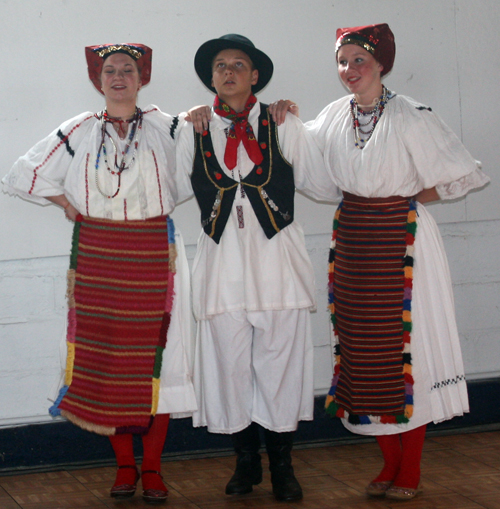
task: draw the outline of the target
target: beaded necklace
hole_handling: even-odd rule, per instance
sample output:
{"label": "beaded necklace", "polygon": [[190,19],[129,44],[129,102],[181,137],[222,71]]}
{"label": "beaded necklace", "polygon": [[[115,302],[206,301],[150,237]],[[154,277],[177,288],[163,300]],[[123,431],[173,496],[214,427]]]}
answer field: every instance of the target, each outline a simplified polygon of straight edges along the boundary
{"label": "beaded necklace", "polygon": [[[95,179],[96,187],[100,194],[106,198],[111,199],[117,196],[120,190],[121,184],[121,174],[128,169],[134,164],[137,152],[139,141],[139,133],[142,129],[143,111],[137,107],[133,118],[127,121],[116,119],[108,115],[107,111],[102,111],[98,116],[101,123],[101,141],[95,164]],[[118,152],[117,147],[112,137],[107,131],[106,123],[116,123],[118,120],[122,130],[122,123],[126,122],[132,124],[126,146],[122,153],[122,159],[118,165]],[[102,152],[106,168],[111,175],[117,175],[118,181],[116,191],[111,196],[103,192],[99,186],[98,177],[99,162]],[[113,169],[109,166],[105,142],[107,136],[111,143],[114,151],[114,162]],[[127,156],[133,143],[134,149],[131,159],[127,162]]]}
{"label": "beaded necklace", "polygon": [[[354,137],[355,146],[362,150],[371,137],[378,122],[384,111],[388,96],[388,89],[382,84],[382,95],[378,98],[372,111],[366,113],[360,110],[359,109],[358,104],[354,97],[350,100],[350,110],[353,123]],[[365,116],[370,115],[368,121],[362,124],[359,119],[360,113]],[[372,127],[367,131],[362,130],[361,128],[370,125]]]}

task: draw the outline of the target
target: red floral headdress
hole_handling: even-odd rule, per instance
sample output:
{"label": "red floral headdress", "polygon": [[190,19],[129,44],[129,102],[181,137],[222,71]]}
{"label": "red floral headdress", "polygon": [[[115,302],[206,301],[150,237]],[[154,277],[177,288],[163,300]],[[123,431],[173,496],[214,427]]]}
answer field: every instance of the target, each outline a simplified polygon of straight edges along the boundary
{"label": "red floral headdress", "polygon": [[393,33],[387,24],[378,24],[372,25],[337,29],[336,55],[342,46],[348,44],[355,44],[361,47],[370,53],[383,67],[381,74],[383,76],[390,72],[394,64],[396,48]]}
{"label": "red floral headdress", "polygon": [[101,82],[100,78],[104,61],[109,56],[116,53],[123,53],[128,55],[136,61],[141,77],[141,82],[143,86],[150,82],[151,76],[152,54],[152,49],[147,46],[141,44],[125,43],[119,44],[108,44],[93,46],[87,46],[85,49],[89,77],[92,82],[98,91],[102,94],[101,86]]}

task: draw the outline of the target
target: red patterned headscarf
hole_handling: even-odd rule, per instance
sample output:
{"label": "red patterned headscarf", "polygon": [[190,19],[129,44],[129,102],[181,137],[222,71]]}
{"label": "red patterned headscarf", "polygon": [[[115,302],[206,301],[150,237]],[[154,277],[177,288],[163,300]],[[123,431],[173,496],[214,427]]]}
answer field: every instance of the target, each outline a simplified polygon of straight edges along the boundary
{"label": "red patterned headscarf", "polygon": [[250,123],[248,123],[248,116],[250,111],[257,102],[255,95],[251,94],[248,99],[244,109],[238,113],[220,99],[218,95],[215,97],[214,106],[214,112],[223,117],[231,120],[232,122],[227,138],[226,148],[224,157],[224,161],[229,170],[233,169],[237,163],[237,149],[241,140],[251,160],[257,165],[262,162],[263,156]]}
{"label": "red patterned headscarf", "polygon": [[87,46],[85,49],[89,77],[92,82],[98,91],[102,94],[100,78],[104,61],[109,56],[115,53],[123,53],[128,55],[136,61],[140,75],[142,86],[146,85],[151,80],[152,53],[152,49],[142,44],[125,43],[119,44],[108,44],[92,46]]}
{"label": "red patterned headscarf", "polygon": [[358,27],[342,28],[337,29],[336,35],[337,39],[336,46],[336,55],[342,46],[348,44],[354,44],[360,46],[371,54],[383,67],[381,74],[382,77],[390,72],[394,63],[396,50],[394,37],[393,33],[387,24],[378,24]]}

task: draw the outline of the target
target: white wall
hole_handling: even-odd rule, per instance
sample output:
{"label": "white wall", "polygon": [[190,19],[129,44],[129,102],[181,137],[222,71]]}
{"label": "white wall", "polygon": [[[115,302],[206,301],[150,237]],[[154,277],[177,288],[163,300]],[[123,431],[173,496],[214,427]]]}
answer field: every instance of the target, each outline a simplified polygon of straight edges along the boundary
{"label": "white wall", "polygon": [[[497,94],[500,77],[500,7],[497,0],[335,0],[232,0],[142,0],[86,0],[1,0],[0,45],[2,68],[0,75],[0,174],[5,174],[16,159],[63,121],[85,110],[99,111],[104,103],[87,78],[83,46],[108,42],[142,42],[154,48],[152,83],[141,91],[140,106],[154,103],[173,114],[196,104],[210,103],[213,98],[196,77],[192,64],[195,51],[206,40],[231,32],[242,33],[254,41],[275,62],[275,76],[259,97],[263,101],[291,97],[300,104],[302,119],[311,119],[328,103],[345,93],[336,75],[333,53],[336,27],[388,22],[395,34],[397,46],[396,64],[385,82],[389,88],[429,104],[456,131],[493,180],[486,189],[456,202],[429,206],[441,227],[450,261],[455,290],[458,319],[468,378],[498,376],[500,325],[500,269],[497,261],[500,250],[500,225],[497,110]],[[55,377],[65,314],[64,289],[71,228],[59,208],[37,206],[0,194],[0,426],[48,420],[46,395]],[[308,248],[317,274],[318,311],[314,316],[317,394],[325,393],[331,374],[326,306],[326,261],[333,208],[298,196],[297,218],[305,227]],[[186,240],[189,255],[192,260],[199,228],[198,210],[194,200],[179,206],[173,215]]]}

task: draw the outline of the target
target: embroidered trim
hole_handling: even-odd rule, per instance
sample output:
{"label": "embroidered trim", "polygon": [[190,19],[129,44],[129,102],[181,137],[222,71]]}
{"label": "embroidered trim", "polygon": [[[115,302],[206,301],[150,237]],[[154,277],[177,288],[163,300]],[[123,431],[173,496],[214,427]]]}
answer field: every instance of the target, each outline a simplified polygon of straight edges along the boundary
{"label": "embroidered trim", "polygon": [[172,139],[175,139],[175,132],[178,126],[179,120],[179,116],[174,116],[172,122],[172,124],[170,128],[170,135]]}
{"label": "embroidered trim", "polygon": [[68,138],[64,136],[64,135],[60,129],[59,129],[57,133],[57,135],[63,142],[66,146],[66,148],[69,154],[70,154],[73,158],[75,154],[69,143]]}
{"label": "embroidered trim", "polygon": [[458,384],[466,381],[466,379],[465,375],[459,375],[452,379],[450,379],[444,380],[440,382],[436,382],[431,388],[431,391],[443,388],[452,385],[458,385]]}
{"label": "embroidered trim", "polygon": [[205,150],[203,140],[203,135],[195,136],[195,144],[198,139],[200,148],[200,153],[202,158],[205,174],[212,184],[212,185],[218,189],[214,203],[212,207],[212,211],[210,215],[206,220],[202,221],[202,225],[203,229],[209,222],[212,222],[212,227],[209,236],[213,237],[215,233],[216,224],[221,211],[221,205],[224,193],[226,191],[233,189],[238,186],[241,182],[236,182],[230,186],[225,188],[216,183],[218,173],[215,174],[215,181],[210,174],[207,162],[207,157],[211,157],[211,154]]}
{"label": "embroidered trim", "polygon": [[142,112],[144,116],[146,114],[149,113],[156,111],[159,111],[158,108],[152,108],[152,109],[145,111],[143,110]]}
{"label": "embroidered trim", "polygon": [[89,192],[88,171],[88,166],[90,154],[88,152],[87,154],[85,168],[85,181],[86,201],[86,211],[87,217],[89,214]]}
{"label": "embroidered trim", "polygon": [[50,151],[49,155],[45,158],[43,162],[33,169],[33,175],[32,184],[28,194],[32,194],[35,184],[36,180],[38,176],[37,171],[43,166],[47,163],[47,162],[62,145],[66,143],[68,139],[74,131],[78,128],[86,121],[95,116],[91,115],[91,116],[87,117],[78,124],[74,126],[64,138],[61,138],[61,141]]}
{"label": "embroidered trim", "polygon": [[158,184],[159,198],[161,209],[161,215],[164,215],[163,201],[162,194],[161,184],[158,165],[156,157],[154,150],[152,150],[152,153],[155,165],[157,180]]}
{"label": "embroidered trim", "polygon": [[146,53],[142,48],[131,45],[123,44],[119,44],[121,45],[103,46],[93,49],[94,53],[98,54],[98,56],[102,58],[107,55],[111,53],[120,52],[125,52],[129,55],[135,60],[139,59]]}
{"label": "embroidered trim", "polygon": [[171,274],[176,274],[176,267],[177,249],[175,239],[175,226],[173,220],[167,215],[167,222],[169,249],[169,270]]}
{"label": "embroidered trim", "polygon": [[236,207],[237,212],[238,224],[240,229],[244,228],[244,224],[243,207],[239,205],[237,206]]}
{"label": "embroidered trim", "polygon": [[176,265],[177,251],[175,243],[175,228],[173,220],[167,215],[166,221],[169,249],[169,258],[168,260],[169,266],[167,291],[165,301],[165,306],[160,333],[160,344],[157,346],[154,366],[152,386],[152,400],[151,415],[156,415],[159,401],[160,384],[161,370],[164,350],[166,346],[168,331],[171,320],[171,314],[175,294],[174,283],[174,276],[176,272]]}
{"label": "embroidered trim", "polygon": [[65,374],[64,385],[60,390],[57,398],[53,405],[48,409],[51,416],[61,416],[61,410],[59,406],[63,398],[66,394],[72,382],[72,378],[75,354],[76,318],[76,306],[74,294],[75,286],[75,274],[77,261],[79,237],[81,222],[81,216],[76,219],[73,231],[70,258],[70,265],[67,274],[67,292],[66,294],[68,306],[68,322],[66,342],[67,350],[67,354]]}
{"label": "embroidered trim", "polygon": [[[280,211],[275,203],[267,193],[265,187],[270,181],[272,177],[273,169],[272,131],[270,127],[268,129],[268,138],[269,160],[269,171],[267,180],[261,185],[252,185],[246,182],[242,181],[243,186],[255,188],[259,189],[259,195],[265,207],[272,225],[276,232],[280,232],[280,229],[276,223],[271,209],[278,213],[286,220],[290,219],[289,211],[284,213]],[[276,134],[275,138],[278,144],[278,150],[284,162],[290,166],[292,165],[284,158],[281,152],[277,128],[276,125]],[[271,120],[269,109],[266,109],[267,121],[268,126]]]}

